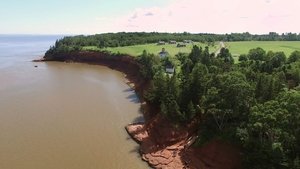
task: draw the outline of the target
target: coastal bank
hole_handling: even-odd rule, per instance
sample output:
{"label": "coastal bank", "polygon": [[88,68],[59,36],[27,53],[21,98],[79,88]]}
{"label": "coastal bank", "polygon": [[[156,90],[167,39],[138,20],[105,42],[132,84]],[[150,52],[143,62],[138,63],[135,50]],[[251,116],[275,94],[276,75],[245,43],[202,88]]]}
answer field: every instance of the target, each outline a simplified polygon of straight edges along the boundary
{"label": "coastal bank", "polygon": [[139,151],[143,159],[153,168],[200,168],[223,169],[230,169],[239,168],[239,161],[234,159],[239,159],[239,151],[228,144],[217,140],[212,141],[202,146],[201,148],[192,146],[193,142],[196,138],[196,133],[195,128],[196,122],[191,124],[188,126],[175,126],[165,118],[159,114],[159,108],[149,104],[143,98],[145,91],[147,91],[150,82],[142,78],[140,74],[141,65],[134,59],[136,58],[126,55],[114,55],[103,52],[81,51],[65,53],[56,54],[56,56],[49,55],[45,55],[43,59],[38,61],[52,61],[75,62],[102,65],[118,71],[123,72],[128,80],[128,84],[135,90],[140,99],[145,120],[146,121],[134,124],[128,124],[125,128],[126,130],[133,139],[141,145]]}

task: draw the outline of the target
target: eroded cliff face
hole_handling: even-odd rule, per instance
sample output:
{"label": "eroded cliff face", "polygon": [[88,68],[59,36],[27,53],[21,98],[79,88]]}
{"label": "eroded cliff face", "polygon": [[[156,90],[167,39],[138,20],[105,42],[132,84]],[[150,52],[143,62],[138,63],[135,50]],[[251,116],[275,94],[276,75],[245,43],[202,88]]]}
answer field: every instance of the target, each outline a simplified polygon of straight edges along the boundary
{"label": "eroded cliff face", "polygon": [[232,145],[219,140],[212,140],[200,147],[195,147],[191,145],[196,138],[194,133],[192,127],[186,126],[176,127],[169,121],[159,115],[157,115],[144,124],[131,124],[125,127],[126,129],[133,139],[137,141],[140,145],[140,153],[143,160],[147,162],[152,167],[158,169],[237,169],[241,168],[240,159],[240,154],[238,149]]}
{"label": "eroded cliff face", "polygon": [[136,70],[140,70],[140,66],[134,57],[126,55],[113,55],[103,52],[83,51],[80,51],[76,52],[64,53],[53,55],[46,55],[43,57],[43,61],[57,61],[76,62],[80,62],[94,64],[102,64],[116,69],[120,67],[128,68]]}

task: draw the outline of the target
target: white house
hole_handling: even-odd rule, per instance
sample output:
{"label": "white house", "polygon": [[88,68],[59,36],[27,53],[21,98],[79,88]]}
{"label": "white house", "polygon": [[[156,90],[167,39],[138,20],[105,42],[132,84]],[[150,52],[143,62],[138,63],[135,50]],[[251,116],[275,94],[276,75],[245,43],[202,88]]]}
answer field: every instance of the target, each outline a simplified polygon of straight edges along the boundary
{"label": "white house", "polygon": [[173,40],[169,41],[169,44],[177,44],[177,42]]}
{"label": "white house", "polygon": [[167,43],[164,41],[160,41],[156,44],[159,45],[165,45]]}

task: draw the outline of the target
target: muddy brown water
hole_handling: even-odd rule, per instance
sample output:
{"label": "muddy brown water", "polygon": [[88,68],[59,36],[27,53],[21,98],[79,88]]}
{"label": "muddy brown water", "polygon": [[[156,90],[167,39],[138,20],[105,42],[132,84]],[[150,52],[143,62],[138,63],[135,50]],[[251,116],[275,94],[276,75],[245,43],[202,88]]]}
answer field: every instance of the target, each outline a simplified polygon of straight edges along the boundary
{"label": "muddy brown water", "polygon": [[138,145],[128,136],[124,128],[126,124],[142,120],[139,101],[135,93],[127,85],[123,74],[103,66],[73,63],[50,62],[46,63],[32,63],[29,59],[35,59],[36,55],[31,55],[22,59],[18,59],[17,55],[11,54],[9,58],[0,54],[0,165],[0,169],[138,169],[149,168],[146,163],[142,162],[137,150]]}

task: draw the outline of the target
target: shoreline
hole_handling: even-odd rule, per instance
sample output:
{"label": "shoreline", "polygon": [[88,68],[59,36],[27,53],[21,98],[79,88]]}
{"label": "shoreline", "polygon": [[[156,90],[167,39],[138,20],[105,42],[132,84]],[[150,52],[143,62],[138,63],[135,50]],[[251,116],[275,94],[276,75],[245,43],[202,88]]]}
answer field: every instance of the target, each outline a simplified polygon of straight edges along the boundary
{"label": "shoreline", "polygon": [[[197,138],[196,133],[195,126],[198,123],[193,123],[190,125],[185,127],[181,126],[175,126],[169,121],[157,113],[160,110],[146,102],[143,97],[144,93],[149,87],[149,82],[142,78],[139,73],[141,66],[132,56],[124,55],[114,56],[106,53],[85,51],[86,52],[74,52],[60,55],[59,59],[50,59],[44,58],[32,61],[36,62],[59,61],[84,63],[105,66],[123,73],[126,80],[125,82],[129,87],[135,91],[141,103],[141,107],[145,122],[140,122],[126,125],[125,129],[132,139],[140,145],[139,150],[142,160],[147,162],[149,166],[156,169],[163,168],[189,168],[194,169],[198,168],[217,169],[230,169],[239,168],[239,165],[232,161],[232,158],[236,158],[236,152],[229,153],[230,158],[227,157],[228,146],[218,141],[212,141],[200,148],[196,148],[191,146]],[[223,151],[223,153],[217,152],[219,151]],[[219,159],[216,161],[213,159]]]}

